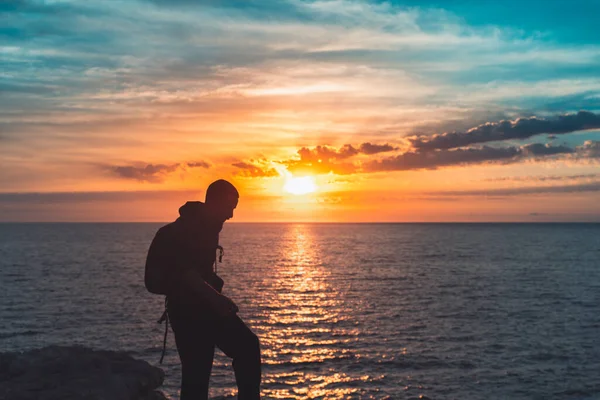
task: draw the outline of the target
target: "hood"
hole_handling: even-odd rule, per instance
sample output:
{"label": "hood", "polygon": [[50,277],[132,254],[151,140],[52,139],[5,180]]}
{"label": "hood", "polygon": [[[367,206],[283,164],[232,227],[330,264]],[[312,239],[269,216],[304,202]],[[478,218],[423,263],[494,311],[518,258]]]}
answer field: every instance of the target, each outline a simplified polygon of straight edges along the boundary
{"label": "hood", "polygon": [[179,212],[180,216],[177,220],[189,229],[194,230],[206,230],[218,233],[220,232],[223,226],[223,222],[219,222],[215,221],[208,215],[208,211],[205,204],[200,201],[189,201],[179,208]]}
{"label": "hood", "polygon": [[204,219],[205,215],[205,203],[198,201],[189,201],[179,208],[180,219],[188,221],[192,221],[199,222]]}

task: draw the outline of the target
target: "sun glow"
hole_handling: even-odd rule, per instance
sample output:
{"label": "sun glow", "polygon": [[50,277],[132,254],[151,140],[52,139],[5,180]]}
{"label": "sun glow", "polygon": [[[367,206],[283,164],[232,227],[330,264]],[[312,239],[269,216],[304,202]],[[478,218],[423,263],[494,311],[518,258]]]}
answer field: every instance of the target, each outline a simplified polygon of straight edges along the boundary
{"label": "sun glow", "polygon": [[317,188],[314,178],[309,176],[303,177],[291,177],[285,181],[284,190],[289,193],[296,195],[300,195],[315,192]]}

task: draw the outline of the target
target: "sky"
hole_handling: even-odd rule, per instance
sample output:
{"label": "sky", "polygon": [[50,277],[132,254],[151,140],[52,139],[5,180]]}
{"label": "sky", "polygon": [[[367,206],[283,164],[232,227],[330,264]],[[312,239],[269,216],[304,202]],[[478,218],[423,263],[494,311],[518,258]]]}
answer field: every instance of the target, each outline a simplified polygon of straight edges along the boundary
{"label": "sky", "polygon": [[19,0],[0,3],[0,221],[170,221],[177,217],[178,207],[188,200],[203,200],[206,186],[216,179],[229,179],[240,191],[240,202],[233,221],[404,222],[600,222],[600,42],[597,25],[600,1],[507,1],[491,3],[471,0],[425,1],[279,0],[275,1],[129,0],[45,1]]}

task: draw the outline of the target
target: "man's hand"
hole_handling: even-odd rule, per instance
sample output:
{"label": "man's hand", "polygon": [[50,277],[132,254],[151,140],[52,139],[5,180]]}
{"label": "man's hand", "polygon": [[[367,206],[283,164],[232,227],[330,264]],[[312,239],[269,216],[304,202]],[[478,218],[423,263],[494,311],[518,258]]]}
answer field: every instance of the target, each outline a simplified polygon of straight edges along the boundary
{"label": "man's hand", "polygon": [[182,275],[183,282],[182,284],[189,288],[198,296],[202,299],[220,316],[226,317],[227,316],[233,315],[239,311],[238,308],[232,300],[218,292],[205,281],[198,272],[192,269],[186,269]]}
{"label": "man's hand", "polygon": [[223,295],[219,294],[213,297],[212,303],[212,307],[215,312],[220,316],[225,317],[232,316],[240,310],[235,303],[231,299]]}

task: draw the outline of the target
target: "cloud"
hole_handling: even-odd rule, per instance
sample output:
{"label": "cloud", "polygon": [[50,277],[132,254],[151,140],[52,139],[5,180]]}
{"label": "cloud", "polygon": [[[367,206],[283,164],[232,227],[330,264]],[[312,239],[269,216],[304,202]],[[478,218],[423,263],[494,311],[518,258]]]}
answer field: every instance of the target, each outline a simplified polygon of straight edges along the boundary
{"label": "cloud", "polygon": [[397,148],[392,146],[388,144],[379,145],[375,144],[371,144],[370,142],[366,142],[362,144],[361,143],[359,150],[360,152],[364,154],[371,155],[384,152],[388,152],[396,150]]}
{"label": "cloud", "polygon": [[569,193],[592,192],[600,192],[600,181],[593,182],[572,185],[540,186],[516,187],[506,188],[484,189],[461,191],[436,191],[426,192],[427,195],[440,196],[491,196],[489,197],[498,196],[531,195],[540,194],[556,194]]}
{"label": "cloud", "polygon": [[600,141],[595,141],[589,140],[584,142],[583,146],[578,147],[578,150],[581,155],[586,158],[600,158]]}
{"label": "cloud", "polygon": [[114,166],[110,168],[115,174],[121,178],[136,180],[142,182],[161,182],[165,179],[165,175],[175,171],[179,168],[180,164],[173,164],[169,165],[161,164],[148,164],[144,167],[126,166]]}
{"label": "cloud", "polygon": [[301,174],[305,173],[322,174],[332,173],[340,175],[351,174],[357,172],[357,167],[351,162],[345,161],[360,154],[371,155],[383,152],[395,150],[395,148],[388,144],[378,145],[367,142],[356,147],[350,144],[346,144],[338,148],[325,145],[319,145],[313,148],[303,147],[296,152],[301,158],[282,161],[281,163],[287,166],[288,170],[293,173]]}
{"label": "cloud", "polygon": [[193,168],[199,167],[203,168],[207,168],[207,169],[211,167],[211,164],[207,163],[209,162],[201,161],[198,161],[194,162],[190,162],[186,163],[188,167]]}
{"label": "cloud", "polygon": [[265,168],[258,165],[253,164],[244,162],[236,162],[231,165],[241,170],[238,173],[239,176],[252,177],[273,177],[279,175],[275,169],[271,168]]}
{"label": "cloud", "polygon": [[31,222],[50,222],[63,221],[67,222],[116,221],[171,221],[177,217],[177,209],[188,200],[203,199],[204,190],[165,190],[143,191],[136,191],[78,192],[58,192],[0,193],[0,221]]}
{"label": "cloud", "polygon": [[484,179],[484,181],[491,182],[514,181],[538,181],[542,182],[547,181],[555,181],[576,180],[583,179],[596,178],[600,177],[600,174],[592,173],[593,174],[588,174],[566,175],[562,176],[558,175],[546,176],[524,176],[502,177]]}
{"label": "cloud", "polygon": [[313,148],[303,147],[298,150],[299,160],[288,160],[283,162],[291,172],[309,169],[315,173],[327,173],[332,172],[338,174],[348,174],[356,172],[356,167],[350,162],[339,162],[361,154],[366,155],[370,155],[397,150],[397,148],[389,144],[373,144],[369,142],[365,142],[356,147],[350,144],[346,144],[338,148],[324,145],[319,145]]}
{"label": "cloud", "polygon": [[323,146],[319,145],[312,149],[305,147],[301,148],[298,152],[302,162],[315,162],[332,161],[345,159],[353,156],[359,154],[359,150],[349,144],[345,144],[341,148],[337,149],[327,146]]}
{"label": "cloud", "polygon": [[534,143],[522,146],[496,147],[487,146],[428,151],[410,151],[399,155],[378,160],[374,160],[364,164],[363,169],[366,172],[391,171],[399,171],[421,169],[435,169],[441,167],[488,163],[512,163],[528,158],[539,158],[579,153],[579,149],[574,149],[567,146],[553,146],[549,144]]}
{"label": "cloud", "polygon": [[549,144],[535,143],[531,143],[533,144],[528,144],[521,147],[521,150],[525,156],[526,155],[537,157],[544,156],[548,156],[560,154],[567,154],[574,153],[576,150],[564,145],[553,146]]}
{"label": "cloud", "polygon": [[30,192],[24,193],[14,192],[0,193],[0,204],[12,204],[16,205],[21,204],[45,205],[52,204],[76,204],[88,202],[120,202],[140,200],[162,200],[172,198],[196,198],[200,191],[192,190],[142,190],[140,191],[110,191],[88,192]]}
{"label": "cloud", "polygon": [[488,146],[488,145],[449,149],[425,150],[413,149],[399,154],[382,158],[359,159],[355,161],[347,160],[362,153],[373,157],[377,153],[372,150],[388,151],[399,150],[389,145],[372,145],[368,143],[357,147],[347,144],[338,149],[327,146],[317,146],[313,148],[304,147],[299,150],[300,160],[294,159],[281,161],[292,172],[298,172],[318,174],[334,173],[340,175],[359,173],[371,173],[383,171],[403,171],[478,164],[491,163],[513,163],[528,159],[541,159],[564,155],[582,159],[596,158],[600,157],[600,142],[586,141],[583,145],[574,148],[564,145],[557,145],[538,143],[532,143],[521,146]]}
{"label": "cloud", "polygon": [[109,171],[121,178],[135,180],[141,182],[159,183],[164,181],[169,174],[181,169],[202,167],[200,168],[209,168],[210,164],[204,161],[195,161],[197,162],[192,162],[168,164],[148,164],[144,166],[108,166]]}
{"label": "cloud", "polygon": [[521,149],[517,147],[496,148],[494,147],[484,146],[479,148],[472,148],[449,150],[439,150],[426,152],[410,151],[399,155],[378,160],[374,160],[364,164],[363,169],[366,172],[391,171],[400,171],[420,169],[435,169],[439,167],[498,161],[508,162],[516,160],[522,153]]}
{"label": "cloud", "polygon": [[576,155],[579,159],[600,157],[600,149],[599,142],[589,141],[575,148],[564,145],[553,145],[549,143],[531,143],[520,146],[508,146],[500,142],[497,146],[472,146],[484,142],[499,142],[516,139],[524,139],[541,133],[564,134],[580,130],[600,127],[600,115],[585,111],[581,111],[576,114],[562,115],[548,119],[534,117],[522,118],[512,121],[489,122],[462,133],[457,132],[440,134],[429,137],[407,138],[412,148],[391,157],[349,160],[359,155],[376,156],[381,153],[401,150],[389,144],[373,144],[367,141],[358,146],[346,144],[338,148],[324,145],[312,147],[303,147],[297,151],[300,158],[283,161],[290,171],[298,171],[322,174],[330,173],[341,174],[366,173],[382,171],[398,171],[422,169],[435,169],[441,167],[495,162],[510,163],[529,158],[538,159],[561,155]]}
{"label": "cloud", "polygon": [[581,111],[576,114],[568,114],[559,116],[552,119],[545,119],[536,117],[520,118],[514,121],[504,120],[497,122],[490,122],[473,128],[465,132],[448,132],[427,137],[421,136],[407,139],[415,149],[422,151],[441,150],[450,149],[488,142],[518,139],[524,139],[541,134],[565,134],[583,130],[600,128],[600,114],[585,111]]}

